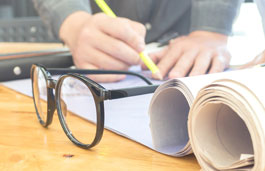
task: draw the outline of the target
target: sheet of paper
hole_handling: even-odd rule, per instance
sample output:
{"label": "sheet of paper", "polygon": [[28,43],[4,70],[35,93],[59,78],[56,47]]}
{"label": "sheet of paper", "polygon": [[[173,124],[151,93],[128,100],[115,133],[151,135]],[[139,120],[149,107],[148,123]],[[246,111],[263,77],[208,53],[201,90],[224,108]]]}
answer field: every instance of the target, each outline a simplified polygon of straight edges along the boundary
{"label": "sheet of paper", "polygon": [[155,93],[151,101],[150,106],[149,115],[150,113],[150,122],[151,132],[155,148],[161,152],[166,154],[178,156],[183,156],[192,153],[188,135],[187,123],[189,111],[194,99],[201,88],[217,79],[230,75],[230,71],[221,73],[204,75],[192,77],[188,77],[170,80],[160,86]]}
{"label": "sheet of paper", "polygon": [[[150,132],[148,111],[149,105],[152,95],[153,94],[144,95],[126,98],[113,100],[109,100],[104,102],[105,108],[105,127],[110,130],[116,133],[131,139],[148,147],[154,149]],[[31,81],[29,78],[24,80],[12,81],[1,83],[4,85],[19,92],[27,95],[32,97]],[[137,86],[146,85],[144,82],[134,77],[129,76],[126,80],[117,83],[113,83],[101,84],[106,88],[111,89],[115,89],[129,87],[133,87]],[[73,106],[67,108],[81,116],[85,116],[85,111],[78,107],[78,104],[75,99],[71,99],[73,100]],[[152,81],[156,84],[160,84],[160,81]],[[90,117],[86,119],[91,119]],[[82,106],[82,104],[79,105]]]}

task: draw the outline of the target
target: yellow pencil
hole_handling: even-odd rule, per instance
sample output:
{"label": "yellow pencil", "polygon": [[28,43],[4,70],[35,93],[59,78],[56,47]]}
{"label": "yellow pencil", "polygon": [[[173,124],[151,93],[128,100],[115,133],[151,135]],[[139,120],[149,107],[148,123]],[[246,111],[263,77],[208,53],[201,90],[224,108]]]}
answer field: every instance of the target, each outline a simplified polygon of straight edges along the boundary
{"label": "yellow pencil", "polygon": [[[159,70],[159,69],[151,59],[148,55],[143,52],[142,51],[139,55],[141,59],[148,68],[153,74],[153,76],[157,79],[162,80],[163,78]],[[95,0],[96,3],[103,12],[109,16],[114,17],[116,17],[115,13],[114,13],[104,0]]]}

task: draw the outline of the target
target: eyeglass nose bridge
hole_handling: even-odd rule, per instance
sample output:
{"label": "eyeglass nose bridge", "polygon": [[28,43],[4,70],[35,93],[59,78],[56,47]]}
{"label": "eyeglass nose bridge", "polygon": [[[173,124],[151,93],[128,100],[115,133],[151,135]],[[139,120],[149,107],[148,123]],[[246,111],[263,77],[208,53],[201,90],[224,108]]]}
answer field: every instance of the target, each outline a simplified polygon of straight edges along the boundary
{"label": "eyeglass nose bridge", "polygon": [[48,84],[47,83],[48,88],[55,89],[57,82],[57,81],[51,78],[50,78],[47,80]]}
{"label": "eyeglass nose bridge", "polygon": [[[56,90],[56,86],[57,82],[56,80],[50,78],[50,79],[47,80],[47,84],[49,93],[48,98],[48,114],[47,121],[45,125],[45,127],[48,127],[52,122],[54,113],[57,108],[57,103],[56,103],[54,90]],[[65,102],[61,99],[61,108],[62,112],[65,116],[66,118],[67,110],[67,106]]]}
{"label": "eyeglass nose bridge", "polygon": [[48,104],[47,109],[48,107],[47,112],[47,120],[45,125],[44,126],[44,127],[48,127],[52,122],[54,113],[57,107],[56,108],[56,103],[55,99],[54,92],[56,85],[56,80],[50,78],[48,79],[47,80],[48,97]]}

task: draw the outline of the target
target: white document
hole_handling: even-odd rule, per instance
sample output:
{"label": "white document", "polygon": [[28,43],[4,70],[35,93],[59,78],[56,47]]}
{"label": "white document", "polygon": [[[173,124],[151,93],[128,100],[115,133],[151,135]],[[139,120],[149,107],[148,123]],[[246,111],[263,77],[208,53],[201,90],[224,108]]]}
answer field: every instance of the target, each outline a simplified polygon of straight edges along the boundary
{"label": "white document", "polygon": [[[106,128],[116,133],[131,139],[148,147],[154,149],[153,147],[151,135],[149,126],[149,122],[148,109],[152,94],[145,95],[137,96],[125,98],[112,100],[108,100],[104,102],[105,108],[105,128]],[[12,81],[1,83],[4,85],[19,92],[27,95],[32,97],[31,81],[29,78],[24,80]],[[105,88],[109,89],[113,89],[133,87],[147,85],[142,81],[131,76],[123,81],[115,83],[110,83],[102,84]],[[85,117],[87,113],[81,108],[82,104],[79,105],[80,100],[76,100],[73,98],[72,106],[67,106],[68,109],[73,112],[80,116]],[[152,81],[156,84],[160,84],[160,81]],[[89,120],[93,120],[93,118],[85,118]],[[37,116],[36,119],[37,122]]]}
{"label": "white document", "polygon": [[[201,87],[214,80],[217,76],[221,77],[224,73],[218,73],[220,74],[206,75],[195,77],[189,77],[171,80],[159,87],[157,93],[131,97],[112,100],[108,100],[104,102],[105,110],[105,128],[133,140],[157,151],[166,154],[176,156],[183,156],[191,153],[191,146],[190,148],[187,126],[187,119],[189,110],[194,98]],[[32,96],[31,83],[30,79],[14,81],[2,83],[6,86],[29,96]],[[116,89],[120,88],[141,86],[145,83],[134,77],[130,76],[123,81],[115,83],[106,83],[101,85],[108,89]],[[76,114],[86,119],[93,121],[95,119],[88,116],[86,111],[80,108],[84,102],[73,98],[72,101],[71,106],[67,106],[67,109]],[[151,103],[152,96],[155,99],[162,99],[156,104],[152,103],[157,103],[154,99]],[[159,91],[165,88],[165,96]],[[161,84],[162,82],[158,81],[154,81],[154,84]],[[168,84],[171,84],[172,82],[171,88],[168,89]],[[150,106],[150,116],[147,114]],[[168,123],[160,125],[160,123]],[[159,94],[159,98],[155,98],[158,96]]]}
{"label": "white document", "polygon": [[[265,68],[254,68],[237,71],[230,71],[221,73],[175,79],[165,82],[152,94],[105,101],[105,127],[110,130],[135,141],[164,154],[180,157],[192,153],[192,148],[198,160],[203,169],[207,170],[211,169],[216,170],[236,169],[247,170],[253,168],[260,168],[264,171],[265,165],[264,161],[265,153],[265,114],[264,109],[265,93],[264,89],[265,85],[265,79],[261,79],[265,76]],[[20,92],[31,96],[31,85],[30,80],[7,82],[3,84]],[[143,84],[130,77],[124,81],[116,83],[104,84],[102,85],[109,89],[113,89],[138,86]],[[73,99],[72,106],[66,107],[71,111],[79,115],[84,117],[86,113],[79,107],[80,103]],[[93,118],[85,118],[89,120],[93,120]]]}

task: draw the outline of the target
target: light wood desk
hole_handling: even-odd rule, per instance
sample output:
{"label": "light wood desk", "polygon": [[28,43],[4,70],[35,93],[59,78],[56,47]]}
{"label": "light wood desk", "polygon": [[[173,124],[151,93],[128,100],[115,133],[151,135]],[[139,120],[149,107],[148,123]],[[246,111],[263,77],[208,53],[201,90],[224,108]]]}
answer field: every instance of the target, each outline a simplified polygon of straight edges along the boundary
{"label": "light wood desk", "polygon": [[[0,149],[1,153],[0,158],[0,170],[183,170],[188,171],[201,170],[194,156],[192,155],[181,158],[176,158],[163,155],[147,148],[137,143],[115,134],[107,130],[105,130],[102,140],[96,147],[91,150],[85,150],[78,147],[71,143],[64,133],[59,123],[57,116],[55,114],[52,125],[47,129],[43,128],[39,123],[36,116],[32,98],[26,96],[4,87],[0,85]],[[66,157],[70,155],[74,155],[71,157]],[[1,42],[0,44],[0,52],[1,50]]]}

